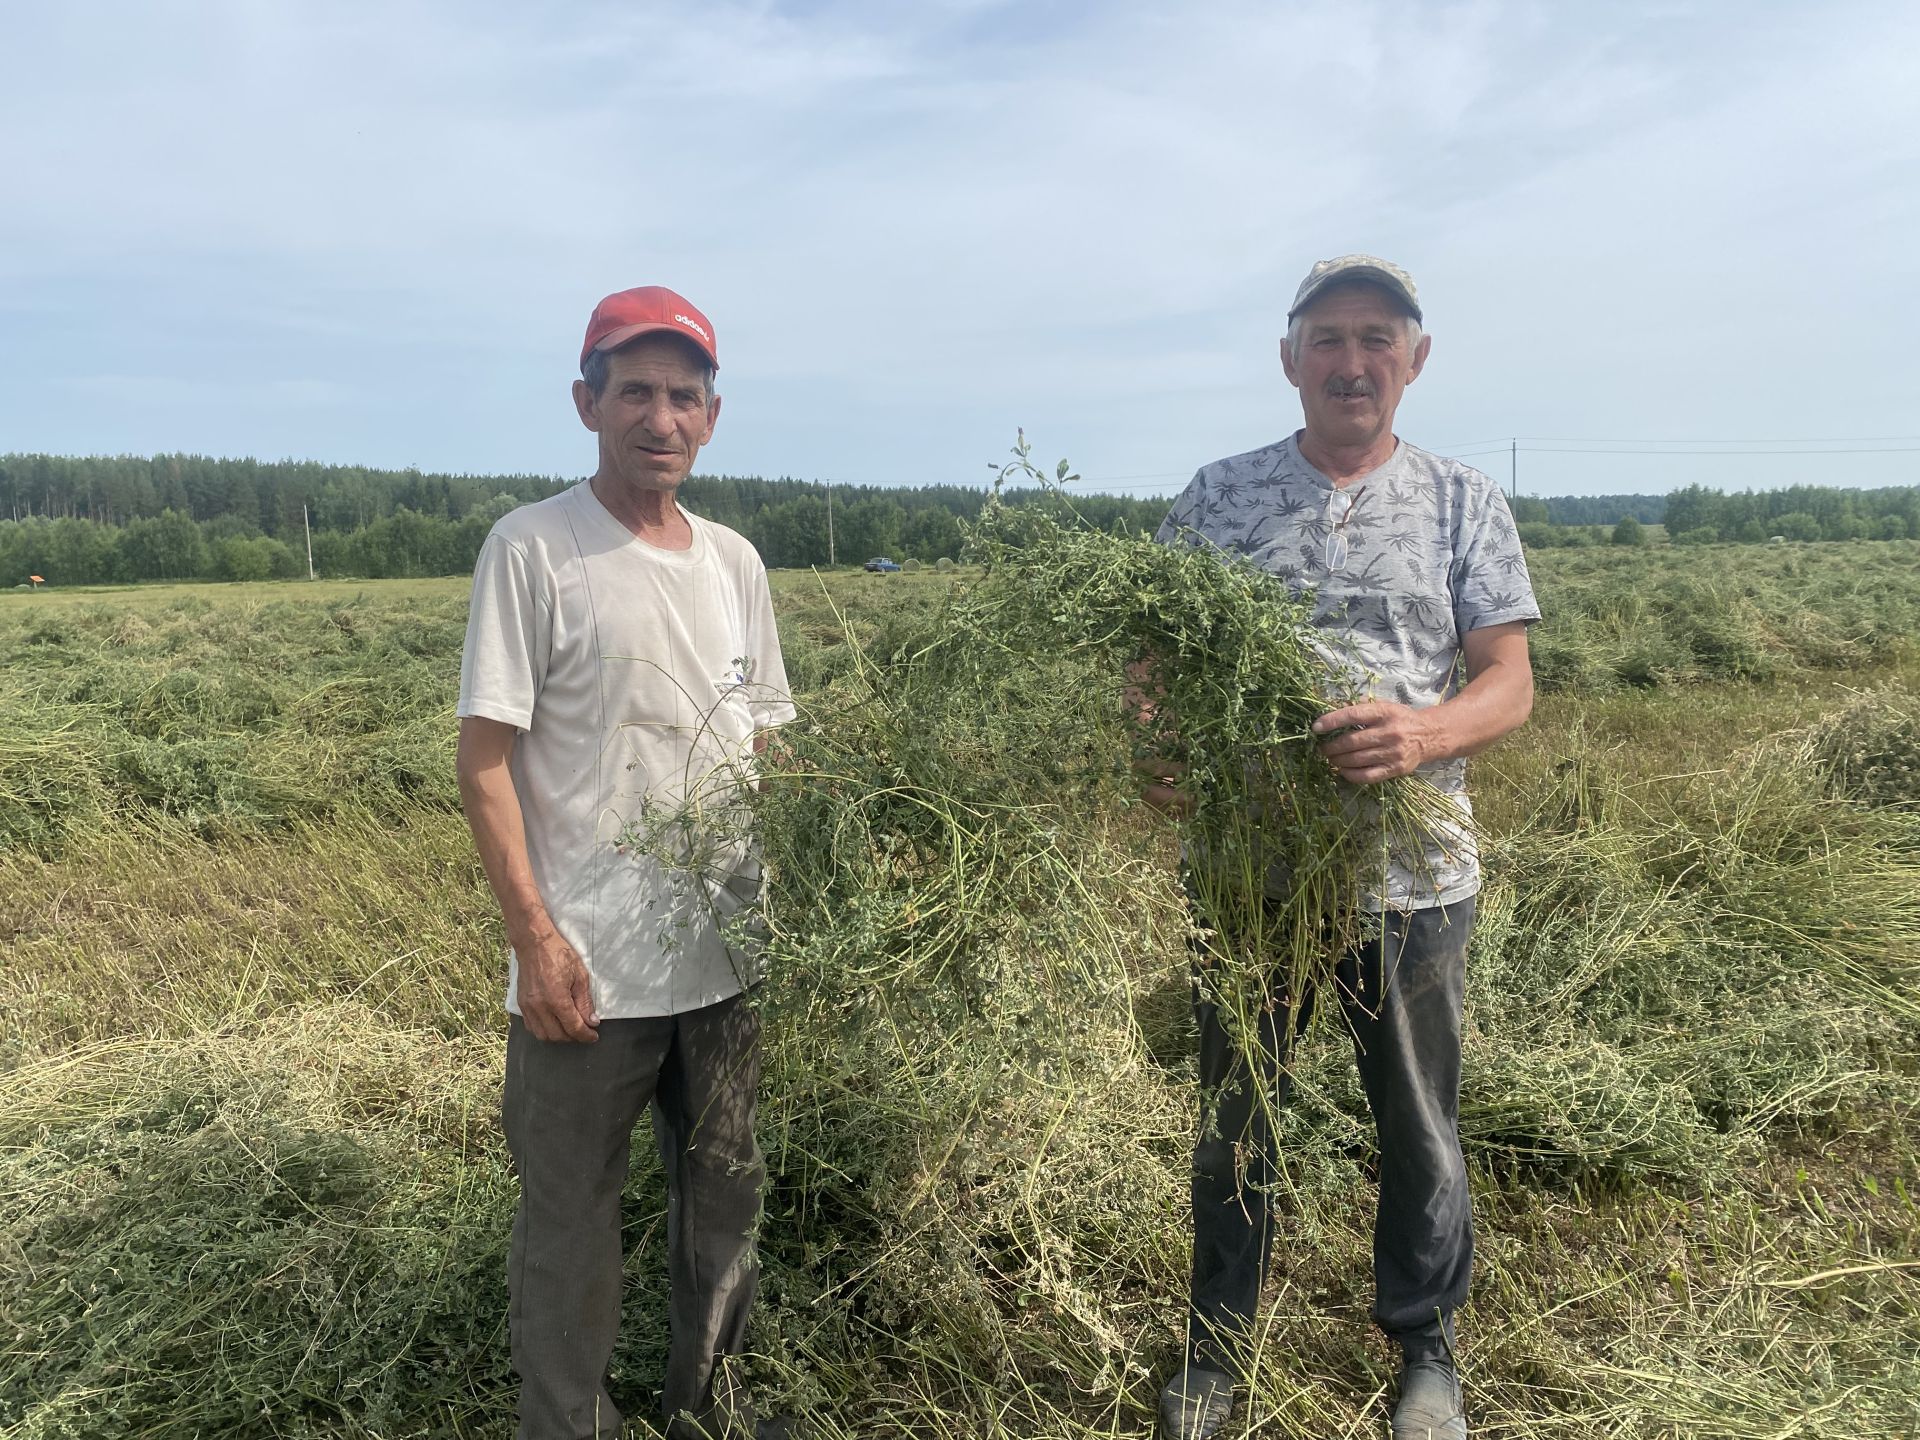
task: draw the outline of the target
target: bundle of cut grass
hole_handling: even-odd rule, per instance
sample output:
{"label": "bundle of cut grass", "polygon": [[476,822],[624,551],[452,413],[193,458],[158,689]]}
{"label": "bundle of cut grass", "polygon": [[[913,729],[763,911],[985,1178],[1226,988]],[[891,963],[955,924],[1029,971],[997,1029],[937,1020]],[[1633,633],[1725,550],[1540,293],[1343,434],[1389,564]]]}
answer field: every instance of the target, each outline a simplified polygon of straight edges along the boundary
{"label": "bundle of cut grass", "polygon": [[[1188,927],[1171,845],[1135,820],[1133,755],[1142,748],[1185,762],[1196,807],[1182,827],[1195,901],[1209,921],[1197,968],[1239,1044],[1256,1048],[1276,982],[1296,995],[1365,931],[1362,897],[1388,835],[1417,841],[1444,800],[1419,781],[1394,782],[1365,807],[1318,754],[1307,726],[1328,709],[1306,607],[1269,578],[1200,550],[1091,530],[1044,507],[991,507],[971,537],[982,574],[921,628],[870,650],[849,630],[833,680],[806,700],[753,811],[768,882],[762,1009],[770,1024],[767,1125],[776,1178],[766,1323],[781,1329],[793,1393],[840,1393],[945,1375],[943,1404],[976,1418],[990,1398],[1016,1432],[1138,1405],[1179,1339],[1172,1307],[1185,1257],[1180,1214],[1191,1092],[1160,1080],[1133,986],[1180,951]],[[1154,656],[1160,725],[1143,731],[1125,701],[1127,666]],[[884,1363],[848,1368],[882,1334]],[[782,1255],[782,1235],[805,1235],[805,1255]]]}
{"label": "bundle of cut grass", "polygon": [[[1099,833],[1124,778],[1112,695],[1081,657],[972,647],[948,611],[887,650],[885,631],[846,631],[830,682],[807,697],[755,809],[767,876],[766,984],[758,991],[768,1034],[762,1129],[772,1168],[760,1323],[783,1390],[827,1434],[840,1433],[846,1396],[862,1396],[861,1414],[976,1432],[993,1417],[1013,1433],[1052,1433],[1070,1412],[1099,1416],[1131,1402],[1172,1344],[1172,1316],[1156,1300],[1178,1273],[1178,1170],[1167,1163],[1186,1124],[1133,1024],[1132,984],[1174,904],[1171,888],[1128,840]],[[1133,1122],[1124,1135],[1109,1120],[1118,1111]]]}
{"label": "bundle of cut grass", "polygon": [[[810,701],[808,718],[789,735],[790,758],[758,803],[758,835],[769,865],[775,972],[851,966],[867,990],[913,1009],[935,1006],[950,1024],[997,984],[1003,931],[1020,923],[1050,925],[1086,860],[1064,841],[1065,822],[1096,795],[1126,788],[1128,750],[1183,767],[1193,810],[1182,826],[1190,888],[1206,926],[1197,964],[1234,1037],[1250,1051],[1261,1043],[1261,1017],[1279,993],[1298,997],[1365,935],[1371,918],[1362,906],[1389,848],[1417,863],[1453,806],[1427,783],[1409,776],[1363,794],[1340,780],[1318,751],[1309,725],[1328,710],[1326,645],[1312,629],[1309,606],[1268,576],[1207,550],[1089,529],[1058,506],[993,503],[971,532],[972,554],[985,571],[914,641],[876,659],[849,637],[847,674]],[[1151,669],[1152,719],[1142,726],[1123,697],[1128,669],[1144,660]],[[1076,913],[1080,955],[1105,923]]]}
{"label": "bundle of cut grass", "polygon": [[[1160,545],[1144,536],[1102,532],[1078,523],[1064,498],[1050,493],[1041,504],[989,504],[969,540],[987,575],[956,607],[955,628],[970,649],[1027,655],[1070,654],[1098,678],[1112,712],[1125,714],[1132,751],[1149,766],[1176,770],[1193,808],[1181,821],[1186,883],[1202,927],[1195,953],[1199,983],[1250,1060],[1258,1061],[1263,1013],[1313,991],[1378,922],[1369,907],[1385,884],[1388,858],[1415,875],[1467,838],[1460,810],[1422,777],[1409,775],[1363,789],[1342,781],[1318,749],[1311,725],[1343,702],[1330,698],[1350,666],[1336,638],[1314,627],[1311,597],[1294,596],[1281,581],[1201,543]],[[1022,438],[1013,466],[1035,476]],[[1141,688],[1125,699],[1119,693],[1129,673]]]}

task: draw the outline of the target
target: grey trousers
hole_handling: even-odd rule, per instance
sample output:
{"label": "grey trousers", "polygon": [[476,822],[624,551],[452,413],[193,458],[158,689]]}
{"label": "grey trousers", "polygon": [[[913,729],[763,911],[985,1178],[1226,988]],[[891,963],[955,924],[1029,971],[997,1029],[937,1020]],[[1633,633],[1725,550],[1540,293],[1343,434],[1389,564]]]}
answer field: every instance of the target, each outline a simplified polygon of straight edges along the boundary
{"label": "grey trousers", "polygon": [[571,1440],[618,1433],[622,1422],[604,1383],[617,1335],[621,1304],[620,1197],[627,1178],[631,1133],[649,1103],[667,1181],[670,1351],[664,1382],[664,1410],[669,1419],[688,1411],[719,1435],[713,1412],[731,1397],[715,1395],[716,1372],[744,1350],[747,1318],[758,1280],[755,1244],[765,1166],[753,1133],[759,1069],[757,1017],[742,996],[671,1017],[603,1020],[595,1044],[543,1043],[513,1016],[508,1039],[504,1104],[505,1132],[521,1185],[508,1262],[511,1360],[520,1379],[519,1440]]}
{"label": "grey trousers", "polygon": [[[1374,1234],[1375,1322],[1396,1339],[1417,1346],[1435,1339],[1468,1294],[1474,1242],[1466,1170],[1458,1135],[1461,1029],[1466,950],[1475,907],[1472,898],[1446,907],[1387,914],[1380,938],[1343,957],[1336,971],[1336,984],[1379,1139],[1379,1198]],[[1216,1007],[1196,988],[1200,1083],[1205,1102],[1192,1173],[1194,1241],[1188,1359],[1206,1368],[1243,1374],[1270,1257],[1272,1233],[1271,1189],[1278,1169],[1270,1107],[1258,1102],[1264,1090],[1274,1108],[1286,1102],[1293,1042],[1311,1014],[1312,994],[1291,1007],[1281,995],[1263,1016],[1259,1073],[1252,1075],[1223,1027]]]}

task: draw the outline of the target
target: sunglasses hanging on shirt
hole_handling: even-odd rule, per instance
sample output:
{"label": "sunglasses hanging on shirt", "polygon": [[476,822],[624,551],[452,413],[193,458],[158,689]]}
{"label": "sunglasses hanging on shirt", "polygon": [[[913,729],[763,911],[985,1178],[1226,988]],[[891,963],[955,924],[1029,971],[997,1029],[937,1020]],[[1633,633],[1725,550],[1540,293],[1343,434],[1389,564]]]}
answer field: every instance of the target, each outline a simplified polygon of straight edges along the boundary
{"label": "sunglasses hanging on shirt", "polygon": [[1329,493],[1327,516],[1331,526],[1326,538],[1323,557],[1325,568],[1330,572],[1337,572],[1345,567],[1349,554],[1349,548],[1344,529],[1356,512],[1366,492],[1364,486],[1352,491],[1336,489]]}

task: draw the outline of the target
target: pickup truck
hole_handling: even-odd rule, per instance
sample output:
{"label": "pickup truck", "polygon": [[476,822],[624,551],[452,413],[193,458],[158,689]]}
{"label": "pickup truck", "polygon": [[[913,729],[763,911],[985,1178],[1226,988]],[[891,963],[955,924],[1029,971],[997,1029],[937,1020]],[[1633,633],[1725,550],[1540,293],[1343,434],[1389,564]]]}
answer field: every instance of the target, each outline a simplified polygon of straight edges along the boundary
{"label": "pickup truck", "polygon": [[882,556],[870,559],[864,562],[863,569],[868,572],[879,573],[891,573],[901,571],[901,566],[890,558]]}

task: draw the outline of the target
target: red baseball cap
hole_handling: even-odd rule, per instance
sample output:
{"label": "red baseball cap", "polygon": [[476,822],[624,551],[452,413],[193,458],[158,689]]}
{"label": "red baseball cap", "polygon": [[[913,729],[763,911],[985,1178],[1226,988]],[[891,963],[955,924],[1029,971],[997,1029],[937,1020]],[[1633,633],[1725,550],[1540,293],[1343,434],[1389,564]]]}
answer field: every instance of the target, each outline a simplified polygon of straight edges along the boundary
{"label": "red baseball cap", "polygon": [[718,362],[712,326],[703,313],[677,293],[660,286],[648,286],[620,291],[601,300],[590,317],[581,354],[582,369],[593,352],[612,350],[639,335],[651,332],[666,332],[680,335],[694,343],[706,356],[717,372]]}

